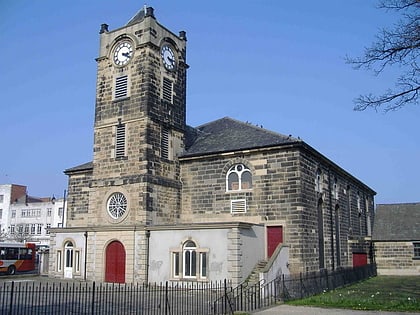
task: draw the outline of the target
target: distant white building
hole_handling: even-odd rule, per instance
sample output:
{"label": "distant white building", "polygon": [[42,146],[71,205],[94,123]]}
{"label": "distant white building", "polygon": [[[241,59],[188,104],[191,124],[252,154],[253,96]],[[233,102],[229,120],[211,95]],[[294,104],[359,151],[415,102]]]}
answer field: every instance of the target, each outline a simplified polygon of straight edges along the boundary
{"label": "distant white building", "polygon": [[0,222],[1,240],[6,240],[23,241],[36,243],[40,247],[49,247],[50,237],[48,229],[54,227],[63,227],[65,211],[64,198],[57,199],[54,197],[41,198],[33,197],[28,195],[26,186],[10,184],[0,185]]}

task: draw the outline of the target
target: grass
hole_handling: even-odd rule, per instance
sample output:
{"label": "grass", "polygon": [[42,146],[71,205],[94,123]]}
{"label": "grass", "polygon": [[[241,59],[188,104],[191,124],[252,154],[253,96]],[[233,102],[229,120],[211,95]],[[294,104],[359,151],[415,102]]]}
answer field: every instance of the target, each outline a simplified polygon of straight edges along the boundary
{"label": "grass", "polygon": [[312,306],[365,310],[391,311],[414,312],[420,311],[420,276],[378,276],[361,282],[356,284],[300,300],[290,301],[286,304]]}

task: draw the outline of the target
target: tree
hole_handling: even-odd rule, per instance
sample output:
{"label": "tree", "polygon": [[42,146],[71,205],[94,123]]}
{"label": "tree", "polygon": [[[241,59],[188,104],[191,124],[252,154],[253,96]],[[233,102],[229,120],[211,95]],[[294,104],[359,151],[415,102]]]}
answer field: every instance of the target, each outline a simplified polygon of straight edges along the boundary
{"label": "tree", "polygon": [[4,230],[6,229],[2,229],[0,232],[0,242],[3,242],[7,240],[8,237],[8,233]]}
{"label": "tree", "polygon": [[32,237],[30,233],[29,232],[29,225],[21,224],[17,224],[19,225],[16,225],[14,232],[9,233],[8,237],[11,241],[20,242],[26,242],[30,241]]}
{"label": "tree", "polygon": [[372,71],[377,75],[381,74],[385,68],[396,66],[400,68],[401,72],[400,76],[396,80],[394,89],[389,88],[381,95],[361,95],[355,101],[355,110],[362,111],[368,108],[373,108],[377,111],[381,106],[385,112],[396,110],[409,104],[418,105],[418,97],[420,92],[419,67],[420,39],[420,0],[380,0],[379,4],[379,8],[401,12],[402,17],[398,23],[391,29],[382,29],[376,37],[376,39],[369,48],[366,48],[362,57],[354,58],[346,58],[347,63],[352,64],[355,69],[359,69],[364,68]]}

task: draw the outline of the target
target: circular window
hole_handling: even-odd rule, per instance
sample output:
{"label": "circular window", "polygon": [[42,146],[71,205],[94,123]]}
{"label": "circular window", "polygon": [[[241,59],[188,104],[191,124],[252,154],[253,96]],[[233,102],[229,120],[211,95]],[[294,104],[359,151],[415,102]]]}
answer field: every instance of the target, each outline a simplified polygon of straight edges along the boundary
{"label": "circular window", "polygon": [[107,204],[107,209],[110,216],[114,219],[118,219],[122,217],[125,213],[127,210],[127,199],[122,193],[118,192],[117,193],[113,193],[109,198]]}

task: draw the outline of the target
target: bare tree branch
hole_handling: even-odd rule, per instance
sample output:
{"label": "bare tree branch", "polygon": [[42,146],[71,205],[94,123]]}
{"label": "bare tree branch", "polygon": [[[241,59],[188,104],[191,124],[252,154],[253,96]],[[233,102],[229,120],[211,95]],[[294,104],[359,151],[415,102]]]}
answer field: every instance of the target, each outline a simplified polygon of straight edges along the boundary
{"label": "bare tree branch", "polygon": [[372,71],[376,75],[380,75],[386,67],[398,66],[402,74],[395,84],[395,90],[388,89],[383,95],[375,96],[371,94],[359,96],[355,101],[355,105],[354,109],[360,111],[369,108],[377,109],[383,106],[385,112],[399,109],[404,106],[409,104],[418,105],[419,87],[419,70],[418,63],[420,55],[420,0],[380,0],[378,7],[402,12],[402,19],[395,25],[393,29],[382,29],[376,37],[376,39],[369,48],[365,48],[364,56],[355,58],[346,57],[347,63],[352,64],[355,69],[359,69],[363,68]]}

